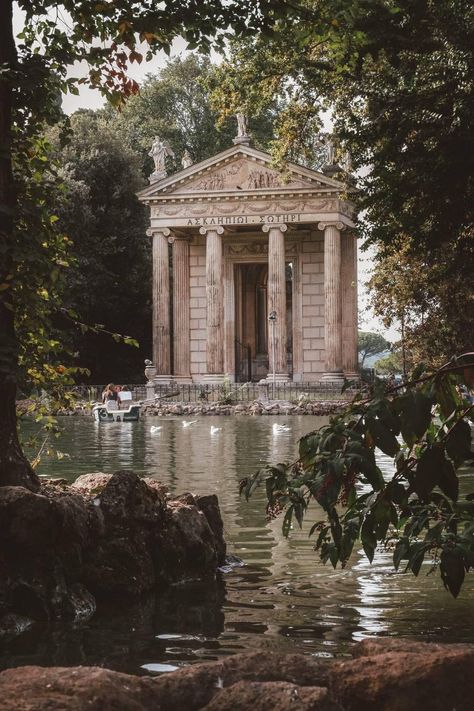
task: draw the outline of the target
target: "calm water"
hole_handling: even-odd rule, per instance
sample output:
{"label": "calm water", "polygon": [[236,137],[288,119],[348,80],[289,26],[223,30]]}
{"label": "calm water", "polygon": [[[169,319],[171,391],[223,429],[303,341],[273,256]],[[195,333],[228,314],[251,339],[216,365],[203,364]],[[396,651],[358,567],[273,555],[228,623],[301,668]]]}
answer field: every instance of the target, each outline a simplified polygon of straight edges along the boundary
{"label": "calm water", "polygon": [[[73,478],[82,473],[97,471],[112,472],[122,467],[151,475],[166,483],[172,492],[216,493],[219,497],[229,551],[243,559],[246,566],[223,575],[223,582],[210,589],[174,590],[158,600],[151,596],[139,606],[102,610],[87,626],[50,631],[37,630],[14,642],[0,660],[4,666],[27,663],[58,664],[100,664],[132,673],[156,673],[194,662],[256,648],[298,651],[319,656],[347,654],[353,642],[372,635],[413,636],[445,641],[474,641],[474,575],[468,576],[462,593],[455,602],[442,586],[438,574],[428,575],[429,565],[424,565],[418,577],[393,573],[389,555],[381,550],[371,566],[360,552],[355,553],[347,569],[334,571],[320,562],[307,536],[311,523],[319,517],[315,508],[302,531],[295,530],[288,541],[280,535],[281,520],[266,522],[264,511],[264,495],[261,491],[248,503],[238,497],[238,479],[252,473],[266,461],[276,462],[293,459],[300,436],[324,423],[324,418],[294,416],[281,419],[270,417],[200,417],[189,429],[183,429],[182,418],[145,419],[139,423],[98,425],[87,418],[63,418],[64,434],[56,445],[68,456],[59,461],[43,458],[38,473]],[[274,436],[271,425],[276,421],[288,423],[291,430]],[[472,472],[462,471],[462,486],[471,482]],[[379,463],[389,475],[391,462],[382,456]],[[162,425],[161,433],[151,434],[150,425]],[[217,425],[222,430],[211,437],[210,425]],[[30,431],[35,426],[28,422],[25,428]]]}

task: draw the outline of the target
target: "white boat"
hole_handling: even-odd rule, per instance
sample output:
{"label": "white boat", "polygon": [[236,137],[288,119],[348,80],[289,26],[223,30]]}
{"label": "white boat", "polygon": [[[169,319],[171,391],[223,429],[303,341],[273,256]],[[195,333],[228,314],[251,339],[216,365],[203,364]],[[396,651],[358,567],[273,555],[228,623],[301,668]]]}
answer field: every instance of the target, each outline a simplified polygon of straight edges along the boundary
{"label": "white boat", "polygon": [[131,400],[131,393],[124,393],[121,395],[130,395],[130,398],[125,397],[121,397],[122,402],[129,400],[128,408],[119,409],[116,401],[111,400],[104,404],[98,403],[93,406],[92,413],[95,421],[104,423],[111,422],[135,422],[139,420],[141,404],[137,403],[133,403]]}

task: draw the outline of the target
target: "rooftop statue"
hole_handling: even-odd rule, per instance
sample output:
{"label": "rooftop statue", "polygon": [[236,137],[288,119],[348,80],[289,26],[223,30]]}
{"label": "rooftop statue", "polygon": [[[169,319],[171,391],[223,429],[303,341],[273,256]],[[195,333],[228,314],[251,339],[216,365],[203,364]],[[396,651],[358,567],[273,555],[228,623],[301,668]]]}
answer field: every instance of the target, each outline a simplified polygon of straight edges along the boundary
{"label": "rooftop statue", "polygon": [[250,141],[250,138],[248,134],[247,117],[240,109],[235,115],[237,120],[237,134],[233,141],[234,144],[242,144],[249,145]]}
{"label": "rooftop statue", "polygon": [[189,149],[185,149],[183,156],[181,161],[183,169],[185,169],[189,167],[193,164],[193,159],[188,150]]}
{"label": "rooftop statue", "polygon": [[155,169],[150,178],[150,182],[153,182],[167,176],[166,163],[166,157],[174,157],[175,155],[173,151],[167,142],[161,140],[159,136],[155,136],[151,149],[148,155],[153,158]]}

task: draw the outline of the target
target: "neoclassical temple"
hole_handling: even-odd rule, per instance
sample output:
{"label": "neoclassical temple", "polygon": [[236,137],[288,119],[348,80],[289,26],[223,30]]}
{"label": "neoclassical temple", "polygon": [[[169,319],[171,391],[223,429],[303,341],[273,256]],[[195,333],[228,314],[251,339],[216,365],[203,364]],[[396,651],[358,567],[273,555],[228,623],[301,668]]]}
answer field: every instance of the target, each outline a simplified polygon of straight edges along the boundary
{"label": "neoclassical temple", "polygon": [[[153,365],[147,373],[155,382],[196,383],[257,380],[268,378],[277,381],[313,382],[323,380],[338,383],[357,374],[357,253],[352,204],[343,198],[345,185],[324,173],[290,163],[285,178],[271,167],[271,156],[252,147],[246,134],[237,136],[232,147],[208,159],[187,167],[168,177],[164,169],[164,148],[149,187],[139,192],[139,199],[151,208],[148,235],[153,241]],[[157,138],[153,147],[162,145]]]}

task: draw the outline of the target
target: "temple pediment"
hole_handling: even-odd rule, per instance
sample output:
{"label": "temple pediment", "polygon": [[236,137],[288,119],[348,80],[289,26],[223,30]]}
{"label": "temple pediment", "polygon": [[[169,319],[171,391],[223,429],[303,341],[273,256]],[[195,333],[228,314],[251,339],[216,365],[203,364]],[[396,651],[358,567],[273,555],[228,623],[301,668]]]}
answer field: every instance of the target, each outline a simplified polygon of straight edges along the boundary
{"label": "temple pediment", "polygon": [[161,197],[165,198],[172,195],[195,197],[212,194],[217,196],[229,193],[242,195],[251,194],[282,193],[296,191],[320,191],[338,193],[344,187],[340,182],[328,177],[322,173],[290,163],[284,176],[272,167],[270,155],[247,146],[239,145],[231,148],[209,159],[202,161],[152,184],[140,192],[138,196],[142,201],[147,202]]}

